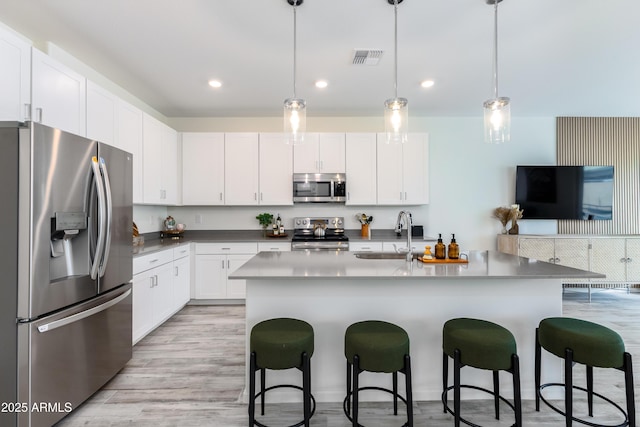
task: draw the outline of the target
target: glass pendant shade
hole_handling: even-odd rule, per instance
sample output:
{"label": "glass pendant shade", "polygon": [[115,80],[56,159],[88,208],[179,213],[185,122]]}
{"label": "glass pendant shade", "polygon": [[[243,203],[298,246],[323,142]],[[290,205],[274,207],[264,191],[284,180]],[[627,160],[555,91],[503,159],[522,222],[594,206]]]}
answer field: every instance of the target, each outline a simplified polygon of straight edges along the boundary
{"label": "glass pendant shade", "polygon": [[396,144],[406,142],[408,138],[407,134],[408,130],[408,100],[405,98],[400,98],[396,97],[385,101],[385,122],[386,142]]}
{"label": "glass pendant shade", "polygon": [[510,108],[510,99],[507,97],[501,97],[489,100],[484,102],[484,124],[485,134],[484,139],[486,143],[498,144],[502,143],[509,142],[510,138],[510,123],[511,119]]}
{"label": "glass pendant shade", "polygon": [[306,103],[304,99],[296,98],[289,98],[284,101],[284,129],[286,142],[290,144],[296,144],[304,141],[304,134],[306,130]]}

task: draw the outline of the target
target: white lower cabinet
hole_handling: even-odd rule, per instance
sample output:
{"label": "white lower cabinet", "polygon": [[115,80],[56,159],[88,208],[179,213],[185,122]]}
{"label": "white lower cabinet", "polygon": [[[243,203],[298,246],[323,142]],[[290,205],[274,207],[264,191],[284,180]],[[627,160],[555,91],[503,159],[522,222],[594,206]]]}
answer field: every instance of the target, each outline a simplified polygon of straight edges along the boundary
{"label": "white lower cabinet", "polygon": [[242,280],[229,280],[228,276],[241,266],[258,252],[258,246],[256,242],[232,242],[228,243],[196,243],[195,284],[195,299],[244,299],[246,295],[246,282]]}
{"label": "white lower cabinet", "polygon": [[[165,250],[134,258],[133,271],[133,344],[137,342],[182,308],[189,300],[190,288],[189,245],[185,245],[178,248]],[[174,256],[180,257],[174,260]]]}

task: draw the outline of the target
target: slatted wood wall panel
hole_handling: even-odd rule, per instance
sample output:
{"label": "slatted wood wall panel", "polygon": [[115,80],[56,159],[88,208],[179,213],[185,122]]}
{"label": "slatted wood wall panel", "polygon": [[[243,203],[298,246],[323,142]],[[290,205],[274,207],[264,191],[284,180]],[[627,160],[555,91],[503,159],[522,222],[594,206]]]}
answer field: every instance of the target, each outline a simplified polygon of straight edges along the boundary
{"label": "slatted wood wall panel", "polygon": [[640,117],[559,117],[556,122],[557,144],[557,165],[614,165],[614,186],[613,221],[584,221],[562,220],[558,221],[558,232],[562,234],[640,234]]}

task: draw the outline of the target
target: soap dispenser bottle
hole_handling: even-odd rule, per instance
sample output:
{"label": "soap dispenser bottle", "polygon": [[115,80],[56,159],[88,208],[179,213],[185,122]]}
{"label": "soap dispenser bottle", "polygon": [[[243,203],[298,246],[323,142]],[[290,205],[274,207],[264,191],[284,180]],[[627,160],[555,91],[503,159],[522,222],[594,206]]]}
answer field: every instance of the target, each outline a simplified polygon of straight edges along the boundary
{"label": "soap dispenser bottle", "polygon": [[446,248],[442,240],[441,234],[439,234],[439,237],[435,246],[434,250],[434,254],[436,259],[445,259],[446,257]]}
{"label": "soap dispenser bottle", "polygon": [[451,259],[459,259],[459,246],[456,241],[455,238],[455,234],[452,234],[452,238],[450,243],[448,247],[448,258]]}

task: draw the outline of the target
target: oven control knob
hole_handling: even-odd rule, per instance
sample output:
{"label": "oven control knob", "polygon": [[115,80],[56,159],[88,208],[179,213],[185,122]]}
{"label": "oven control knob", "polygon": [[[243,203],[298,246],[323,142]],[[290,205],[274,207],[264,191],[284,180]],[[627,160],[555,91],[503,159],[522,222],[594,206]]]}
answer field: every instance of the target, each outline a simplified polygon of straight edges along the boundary
{"label": "oven control knob", "polygon": [[342,226],[343,222],[343,220],[341,219],[337,219],[337,221],[336,221],[338,226]]}
{"label": "oven control knob", "polygon": [[303,219],[305,220],[302,220],[302,224],[306,226],[308,224],[308,220],[307,219]]}

